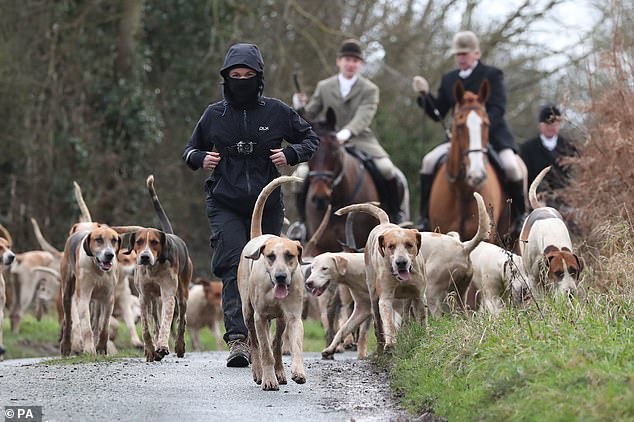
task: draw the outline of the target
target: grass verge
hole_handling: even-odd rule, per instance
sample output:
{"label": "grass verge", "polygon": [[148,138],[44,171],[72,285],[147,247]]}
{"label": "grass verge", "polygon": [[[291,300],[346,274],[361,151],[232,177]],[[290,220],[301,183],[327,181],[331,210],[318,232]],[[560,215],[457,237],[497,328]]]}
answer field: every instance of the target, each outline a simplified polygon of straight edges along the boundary
{"label": "grass verge", "polygon": [[451,421],[503,421],[594,420],[634,420],[634,309],[632,298],[589,293],[584,303],[556,302],[543,303],[542,311],[509,309],[496,318],[478,313],[470,316],[457,315],[430,320],[424,325],[412,323],[402,328],[391,362],[392,387],[402,399],[403,405],[415,415],[431,410]]}

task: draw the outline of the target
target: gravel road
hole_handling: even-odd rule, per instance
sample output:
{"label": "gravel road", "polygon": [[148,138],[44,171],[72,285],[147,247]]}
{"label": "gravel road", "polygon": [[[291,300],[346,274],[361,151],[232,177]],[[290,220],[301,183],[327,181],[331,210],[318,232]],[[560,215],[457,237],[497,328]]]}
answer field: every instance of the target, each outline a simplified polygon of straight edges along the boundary
{"label": "gravel road", "polygon": [[193,352],[181,360],[170,354],[163,362],[147,363],[143,359],[133,358],[107,362],[68,365],[48,364],[45,359],[9,360],[0,363],[0,406],[42,406],[43,421],[248,421],[252,420],[267,421],[290,420],[294,422],[339,421],[406,421],[410,419],[391,396],[386,375],[369,361],[356,359],[356,354],[351,352],[336,355],[336,361],[321,361],[319,353],[305,353],[307,383],[299,386],[290,380],[290,357],[284,357],[289,383],[276,392],[264,392],[252,380],[250,368],[225,368],[226,352]]}

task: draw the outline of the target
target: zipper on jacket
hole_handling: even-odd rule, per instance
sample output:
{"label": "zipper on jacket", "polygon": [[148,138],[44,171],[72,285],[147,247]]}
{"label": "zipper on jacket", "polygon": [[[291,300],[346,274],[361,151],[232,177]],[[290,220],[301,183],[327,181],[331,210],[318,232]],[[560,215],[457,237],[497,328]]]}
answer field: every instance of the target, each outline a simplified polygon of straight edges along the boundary
{"label": "zipper on jacket", "polygon": [[[251,194],[250,174],[249,173],[249,159],[246,157],[244,157],[246,169],[245,174],[246,181],[247,187],[247,194]],[[243,120],[245,137],[248,137],[247,115],[247,114],[246,110],[247,109],[243,110]],[[248,139],[244,141],[252,142],[252,140]]]}

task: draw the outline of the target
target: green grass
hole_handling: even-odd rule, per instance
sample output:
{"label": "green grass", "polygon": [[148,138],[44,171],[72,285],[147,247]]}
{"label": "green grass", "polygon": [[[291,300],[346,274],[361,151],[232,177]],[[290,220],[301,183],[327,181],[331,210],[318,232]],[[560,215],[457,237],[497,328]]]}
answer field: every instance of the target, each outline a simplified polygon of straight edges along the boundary
{"label": "green grass", "polygon": [[[33,315],[27,313],[22,319],[20,331],[17,335],[10,331],[10,326],[8,316],[4,321],[4,345],[6,350],[5,359],[11,359],[54,356],[60,359],[50,360],[46,363],[76,363],[102,361],[114,358],[133,357],[143,357],[143,351],[132,347],[127,328],[124,323],[119,325],[117,337],[115,343],[118,349],[118,354],[108,357],[87,357],[79,356],[67,358],[59,358],[59,345],[58,341],[59,333],[59,326],[56,315],[50,314],[44,315],[41,321],[37,321]],[[324,332],[319,322],[307,319],[304,323],[304,350],[308,352],[320,352],[325,346]],[[212,332],[205,327],[199,334],[202,350],[215,350],[215,343]],[[191,351],[191,345],[188,332],[186,330],[186,351]],[[137,323],[137,331],[141,339],[141,326]],[[227,346],[223,345],[223,351]]]}
{"label": "green grass", "polygon": [[503,421],[634,420],[634,306],[631,298],[616,298],[590,294],[584,303],[542,303],[541,312],[535,308],[524,310],[507,310],[496,319],[482,314],[449,316],[431,320],[424,325],[410,323],[401,330],[391,361],[392,388],[401,396],[405,407],[415,415],[429,409],[451,421]]}

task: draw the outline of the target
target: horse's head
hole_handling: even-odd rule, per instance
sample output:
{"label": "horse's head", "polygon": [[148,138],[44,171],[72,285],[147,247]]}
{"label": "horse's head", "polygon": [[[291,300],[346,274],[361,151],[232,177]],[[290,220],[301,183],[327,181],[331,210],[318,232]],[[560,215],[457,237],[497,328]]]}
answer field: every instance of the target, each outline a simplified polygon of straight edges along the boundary
{"label": "horse's head", "polygon": [[331,202],[333,189],[341,180],[343,173],[343,159],[344,149],[336,138],[335,127],[335,115],[333,110],[329,108],[326,113],[326,120],[313,123],[313,128],[320,138],[320,144],[318,149],[312,158],[308,161],[309,171],[308,175],[309,183],[309,195],[314,206],[320,210],[325,210]]}
{"label": "horse's head", "polygon": [[489,83],[486,79],[480,87],[478,95],[465,90],[461,82],[457,81],[454,87],[456,101],[451,132],[451,144],[447,166],[450,177],[456,180],[464,177],[468,185],[475,188],[484,183],[487,177],[487,154],[489,119],[486,111],[485,104],[489,96]]}

